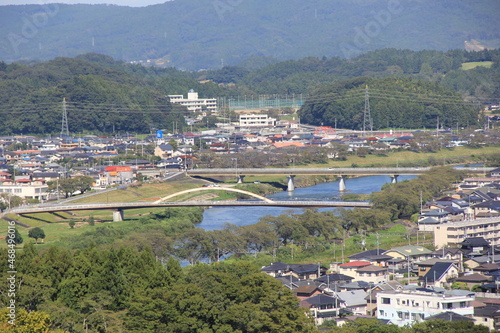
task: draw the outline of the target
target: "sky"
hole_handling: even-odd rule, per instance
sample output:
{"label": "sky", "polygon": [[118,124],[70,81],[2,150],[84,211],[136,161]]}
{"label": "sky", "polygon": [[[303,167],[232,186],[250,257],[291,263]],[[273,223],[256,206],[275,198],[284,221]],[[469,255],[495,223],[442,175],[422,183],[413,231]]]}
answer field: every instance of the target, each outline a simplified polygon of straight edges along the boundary
{"label": "sky", "polygon": [[140,7],[156,4],[163,3],[170,0],[54,0],[50,1],[46,0],[0,0],[0,6],[5,5],[12,5],[35,4],[54,3],[77,4],[77,3],[84,4],[104,4],[102,3],[119,5],[123,6]]}

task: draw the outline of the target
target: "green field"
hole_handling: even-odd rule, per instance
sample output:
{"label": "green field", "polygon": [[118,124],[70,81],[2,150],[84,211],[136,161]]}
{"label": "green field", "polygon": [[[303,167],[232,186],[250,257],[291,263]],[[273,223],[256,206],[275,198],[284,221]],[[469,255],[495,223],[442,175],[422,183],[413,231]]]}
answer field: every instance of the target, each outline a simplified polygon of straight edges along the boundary
{"label": "green field", "polygon": [[469,70],[480,66],[481,67],[492,68],[490,67],[494,64],[493,63],[492,61],[484,61],[480,62],[470,62],[462,63],[462,65],[461,69],[464,70]]}

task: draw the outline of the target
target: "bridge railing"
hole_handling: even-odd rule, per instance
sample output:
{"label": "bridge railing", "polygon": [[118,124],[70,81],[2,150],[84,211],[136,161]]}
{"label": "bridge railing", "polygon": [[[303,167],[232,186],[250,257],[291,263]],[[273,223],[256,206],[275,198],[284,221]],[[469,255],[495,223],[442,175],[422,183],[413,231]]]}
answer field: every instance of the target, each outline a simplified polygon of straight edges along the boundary
{"label": "bridge railing", "polygon": [[238,200],[236,201],[175,201],[152,203],[154,202],[137,202],[115,203],[76,204],[71,205],[35,206],[24,207],[7,210],[5,213],[23,214],[44,212],[82,210],[102,210],[111,209],[115,210],[154,207],[160,207],[201,206],[271,206],[302,207],[371,207],[370,203],[366,201],[353,201],[349,202],[339,201],[295,201],[291,200],[287,201],[275,201],[271,202],[254,200]]}

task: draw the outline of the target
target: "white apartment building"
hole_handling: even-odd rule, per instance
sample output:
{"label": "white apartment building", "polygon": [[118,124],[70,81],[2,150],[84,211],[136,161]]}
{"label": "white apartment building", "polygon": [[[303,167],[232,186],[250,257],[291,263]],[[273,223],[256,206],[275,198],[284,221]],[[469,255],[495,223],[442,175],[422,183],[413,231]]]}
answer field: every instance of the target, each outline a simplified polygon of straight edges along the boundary
{"label": "white apartment building", "polygon": [[436,226],[434,232],[434,244],[436,248],[441,248],[447,246],[456,246],[463,242],[466,238],[475,237],[482,237],[491,244],[495,245],[499,245],[500,237],[500,217],[495,217],[493,218],[487,218],[468,220],[457,222],[450,222]]}
{"label": "white apartment building", "polygon": [[268,117],[268,115],[264,114],[248,114],[244,115],[240,115],[239,118],[239,126],[242,127],[266,127],[275,126],[276,124],[276,120],[277,119]]}
{"label": "white apartment building", "polygon": [[198,97],[198,93],[191,89],[188,93],[187,98],[182,95],[168,95],[170,102],[186,106],[189,111],[196,112],[201,112],[204,105],[208,112],[217,112],[217,101],[215,98],[209,99],[201,99]]}
{"label": "white apartment building", "polygon": [[475,299],[475,293],[464,290],[454,290],[437,292],[432,289],[417,288],[398,291],[381,291],[377,293],[377,319],[389,320],[393,324],[400,326],[409,325],[420,322],[432,316],[448,311],[454,312],[460,315],[473,317],[474,310],[472,303]]}

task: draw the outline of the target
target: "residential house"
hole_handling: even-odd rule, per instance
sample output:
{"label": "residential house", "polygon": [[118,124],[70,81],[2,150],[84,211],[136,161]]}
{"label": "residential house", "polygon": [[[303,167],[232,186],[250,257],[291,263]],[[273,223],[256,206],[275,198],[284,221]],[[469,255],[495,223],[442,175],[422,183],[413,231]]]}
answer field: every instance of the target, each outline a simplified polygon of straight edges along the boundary
{"label": "residential house", "polygon": [[480,188],[495,182],[500,182],[500,177],[468,177],[470,178],[465,178],[459,186],[459,189],[473,189]]}
{"label": "residential house", "polygon": [[318,325],[322,324],[325,320],[330,320],[338,316],[340,308],[341,300],[337,297],[324,294],[319,294],[312,297],[300,301],[300,305],[301,307],[309,309],[311,315],[314,319],[316,324]]}
{"label": "residential house", "polygon": [[484,264],[483,264],[473,268],[472,270],[474,273],[487,274],[491,273],[492,272],[500,270],[500,264],[498,263],[486,263]]}
{"label": "residential house", "polygon": [[454,280],[457,282],[462,282],[467,284],[467,288],[471,289],[476,286],[479,285],[492,282],[493,281],[493,277],[477,273],[473,273],[471,274],[467,274],[459,277]]}
{"label": "residential house", "polygon": [[496,177],[500,178],[500,168],[497,168],[490,171],[490,176],[492,177]]}
{"label": "residential house", "polygon": [[496,201],[490,200],[492,201],[487,201],[473,205],[474,215],[477,218],[481,218],[496,217],[500,216],[500,201],[498,200],[494,200]]}
{"label": "residential house", "polygon": [[300,280],[312,280],[317,278],[322,275],[325,271],[320,265],[314,264],[288,264],[281,262],[277,262],[261,268],[261,271],[269,275],[274,277],[281,276],[286,276],[290,275]]}
{"label": "residential house", "polygon": [[289,266],[289,270],[288,274],[290,274],[296,277],[301,280],[312,280],[317,278],[322,275],[323,272],[324,274],[324,270],[320,265],[314,264],[290,264]]}
{"label": "residential house", "polygon": [[382,291],[377,294],[377,319],[387,320],[391,323],[400,326],[411,325],[415,323],[420,322],[432,316],[448,311],[452,311],[460,315],[472,317],[474,310],[472,303],[475,299],[475,293],[463,290],[449,290],[451,291],[425,288],[409,288],[399,291]]}
{"label": "residential house", "polygon": [[275,279],[281,282],[283,285],[291,290],[294,290],[299,287],[299,285],[301,281],[295,277],[294,277],[291,275],[286,276],[282,275],[278,276],[276,276]]}
{"label": "residential house", "polygon": [[350,262],[338,265],[339,271],[339,273],[352,277],[357,280],[357,273],[356,271],[360,268],[372,265],[368,262],[364,261],[352,261],[354,262]]}
{"label": "residential house", "polygon": [[315,279],[314,281],[319,284],[319,286],[323,291],[328,293],[334,291],[338,291],[339,289],[339,285],[342,285],[350,282],[355,279],[353,277],[342,274],[335,273],[333,274],[327,274]]}
{"label": "residential house", "polygon": [[166,159],[172,156],[174,152],[174,148],[169,144],[161,144],[156,146],[154,151],[154,155],[159,157],[163,159]]}
{"label": "residential house", "polygon": [[496,304],[487,304],[479,307],[474,307],[474,311],[473,318],[475,320],[475,324],[480,325],[486,326],[489,330],[494,331],[500,331],[500,305]]}
{"label": "residential house", "polygon": [[55,172],[35,172],[32,174],[32,178],[36,180],[42,180],[46,182],[50,181],[54,181],[61,178],[61,176],[59,173]]}
{"label": "residential house", "polygon": [[322,294],[322,290],[316,285],[313,283],[308,283],[307,285],[303,285],[299,286],[293,290],[295,296],[301,300],[315,296],[319,294]]}
{"label": "residential house", "polygon": [[[475,268],[485,264],[493,263],[493,259],[491,255],[485,255],[481,256],[475,256],[468,259],[464,259],[464,266],[471,270],[474,270]],[[500,255],[497,260],[500,261]]]}
{"label": "residential house", "polygon": [[404,259],[411,262],[416,262],[425,260],[431,257],[431,251],[426,248],[422,246],[417,246],[409,245],[407,246],[397,247],[386,251],[382,254],[388,255],[394,258]]}
{"label": "residential house", "polygon": [[356,270],[356,280],[360,280],[375,284],[381,283],[387,280],[388,271],[388,267],[383,267],[372,265],[361,267]]}
{"label": "residential house", "polygon": [[423,278],[431,269],[437,262],[456,263],[459,261],[457,260],[449,260],[437,258],[433,258],[414,264],[417,266],[418,270],[418,274],[417,274],[419,278]]}
{"label": "residential house", "polygon": [[365,292],[369,290],[375,286],[375,284],[364,281],[358,280],[353,280],[352,282],[343,284],[338,287],[342,291],[360,290],[364,290]]}
{"label": "residential house", "polygon": [[468,251],[457,247],[452,248],[444,247],[443,248],[435,251],[431,252],[431,255],[435,258],[437,258],[445,260],[460,260],[462,259],[464,254],[469,252]]}
{"label": "residential house", "polygon": [[438,287],[442,288],[451,286],[451,280],[458,277],[459,270],[455,263],[451,262],[436,262],[430,269],[421,279],[421,283],[425,288],[434,287]]}
{"label": "residential house", "polygon": [[370,263],[373,265],[384,266],[384,267],[388,265],[387,262],[392,259],[392,257],[387,255],[382,254],[387,250],[381,249],[372,249],[355,254],[348,257],[350,261],[350,262],[357,261],[365,261]]}
{"label": "residential house", "polygon": [[424,219],[428,218],[432,218],[436,220],[440,223],[444,223],[448,221],[449,219],[449,212],[445,211],[446,210],[439,208],[441,209],[433,209],[429,211],[425,212],[422,213],[419,217],[419,222]]}
{"label": "residential house", "polygon": [[367,304],[366,297],[368,293],[363,290],[349,290],[351,291],[338,292],[337,295],[342,301],[343,308],[350,310],[354,314],[358,314],[362,315],[366,314]]}
{"label": "residential house", "polygon": [[461,244],[461,248],[464,250],[468,250],[469,252],[467,253],[469,257],[473,256],[477,256],[481,255],[486,252],[490,249],[490,243],[487,241],[482,237],[469,237],[464,240]]}
{"label": "residential house", "polygon": [[282,262],[274,262],[276,263],[272,263],[269,265],[261,267],[261,271],[273,277],[278,277],[284,275],[289,271],[289,264]]}
{"label": "residential house", "polygon": [[364,298],[367,302],[367,315],[375,315],[374,311],[376,310],[377,306],[377,298],[376,296],[378,292],[383,291],[397,291],[403,289],[403,285],[397,281],[393,280],[394,281],[387,281],[376,285],[372,288],[367,291],[367,296]]}

